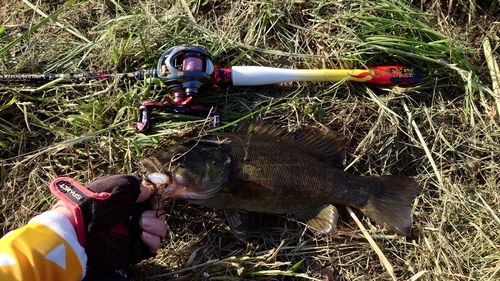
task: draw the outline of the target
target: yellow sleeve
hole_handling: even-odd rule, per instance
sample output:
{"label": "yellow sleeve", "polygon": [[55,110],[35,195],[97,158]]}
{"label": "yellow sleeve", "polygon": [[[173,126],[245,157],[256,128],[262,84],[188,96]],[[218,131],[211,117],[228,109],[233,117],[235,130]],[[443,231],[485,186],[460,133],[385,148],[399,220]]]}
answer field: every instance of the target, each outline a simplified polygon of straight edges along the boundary
{"label": "yellow sleeve", "polygon": [[61,214],[53,211],[47,211],[33,218],[28,224],[5,235],[0,241],[0,280],[54,280],[75,281],[80,280],[85,276],[87,257],[83,247],[79,244],[75,230],[67,218]]}

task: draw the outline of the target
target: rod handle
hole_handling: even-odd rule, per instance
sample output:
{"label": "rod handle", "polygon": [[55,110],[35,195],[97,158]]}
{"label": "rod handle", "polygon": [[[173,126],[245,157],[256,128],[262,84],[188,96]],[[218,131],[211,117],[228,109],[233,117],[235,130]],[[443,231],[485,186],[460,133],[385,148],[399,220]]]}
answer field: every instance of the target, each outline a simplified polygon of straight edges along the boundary
{"label": "rod handle", "polygon": [[414,69],[401,66],[379,66],[366,69],[287,69],[271,67],[253,66],[233,66],[231,69],[231,81],[234,86],[253,86],[302,81],[323,81],[336,82],[344,80],[358,82],[381,85],[406,85],[411,83],[415,83],[421,80],[422,72],[420,69]]}

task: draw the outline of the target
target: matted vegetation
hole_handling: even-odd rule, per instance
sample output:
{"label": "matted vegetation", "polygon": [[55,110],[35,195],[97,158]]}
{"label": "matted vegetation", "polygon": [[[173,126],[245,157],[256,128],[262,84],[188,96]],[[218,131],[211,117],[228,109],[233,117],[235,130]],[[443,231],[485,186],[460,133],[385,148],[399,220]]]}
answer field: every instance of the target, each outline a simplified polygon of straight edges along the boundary
{"label": "matted vegetation", "polygon": [[[308,125],[325,126],[345,134],[348,146],[347,172],[358,175],[400,174],[414,177],[422,189],[414,204],[414,225],[412,238],[403,238],[382,231],[365,218],[362,222],[381,249],[399,280],[496,280],[500,278],[499,194],[500,176],[500,92],[498,63],[500,51],[500,1],[433,0],[421,1],[369,0],[317,1],[189,1],[112,1],[14,1],[0,0],[0,73],[50,73],[125,72],[155,67],[159,56],[170,47],[180,45],[199,45],[211,52],[213,61],[219,65],[258,65],[288,68],[347,68],[399,63],[424,69],[425,78],[419,83],[408,87],[383,87],[352,83],[291,83],[258,87],[204,87],[196,101],[207,106],[215,105],[221,110],[224,124],[252,115],[292,128]],[[165,84],[132,81],[86,82],[57,81],[49,84],[10,83],[0,84],[0,152],[1,162],[0,217],[1,235],[24,224],[33,216],[49,208],[56,201],[47,188],[55,177],[68,176],[85,183],[109,173],[132,173],[138,171],[137,160],[171,143],[182,141],[204,133],[204,118],[156,113],[154,127],[149,134],[137,134],[134,125],[138,106],[143,101],[157,99],[167,94]],[[180,202],[168,202],[166,206],[169,233],[156,258],[145,261],[135,267],[140,280],[178,279],[231,280],[249,279],[290,280],[306,278],[324,280],[392,280],[390,273],[344,207],[337,236],[329,237],[315,235],[302,224],[286,217],[252,214],[249,230],[245,236],[236,236],[226,227],[222,212]]]}

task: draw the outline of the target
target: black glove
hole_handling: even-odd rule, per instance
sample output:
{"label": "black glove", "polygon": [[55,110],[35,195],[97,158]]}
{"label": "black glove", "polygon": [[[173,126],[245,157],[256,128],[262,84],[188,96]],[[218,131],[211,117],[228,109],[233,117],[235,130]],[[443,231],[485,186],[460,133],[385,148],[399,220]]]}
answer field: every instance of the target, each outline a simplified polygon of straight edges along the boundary
{"label": "black glove", "polygon": [[80,244],[85,248],[88,258],[87,269],[91,272],[100,272],[138,262],[154,255],[140,238],[141,230],[139,223],[140,214],[149,208],[148,203],[135,203],[140,193],[140,180],[133,175],[112,175],[102,177],[85,187],[70,178],[59,178],[52,182],[50,189],[53,194],[61,200],[54,208],[61,204],[72,210],[76,224],[76,230]]}

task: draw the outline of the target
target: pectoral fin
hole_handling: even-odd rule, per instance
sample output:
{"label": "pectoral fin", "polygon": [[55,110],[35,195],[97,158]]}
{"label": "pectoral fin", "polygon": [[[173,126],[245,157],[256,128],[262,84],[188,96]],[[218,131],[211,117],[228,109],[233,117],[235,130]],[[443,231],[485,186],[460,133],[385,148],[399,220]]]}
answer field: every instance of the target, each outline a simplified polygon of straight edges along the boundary
{"label": "pectoral fin", "polygon": [[239,235],[243,235],[246,229],[248,221],[248,216],[247,212],[242,210],[241,210],[228,209],[224,210],[226,221],[228,225],[235,233]]}
{"label": "pectoral fin", "polygon": [[307,223],[307,225],[315,230],[320,233],[327,234],[332,234],[336,232],[337,221],[339,217],[337,209],[333,205],[327,204],[316,208],[304,213],[298,214],[298,218],[302,220]]}

